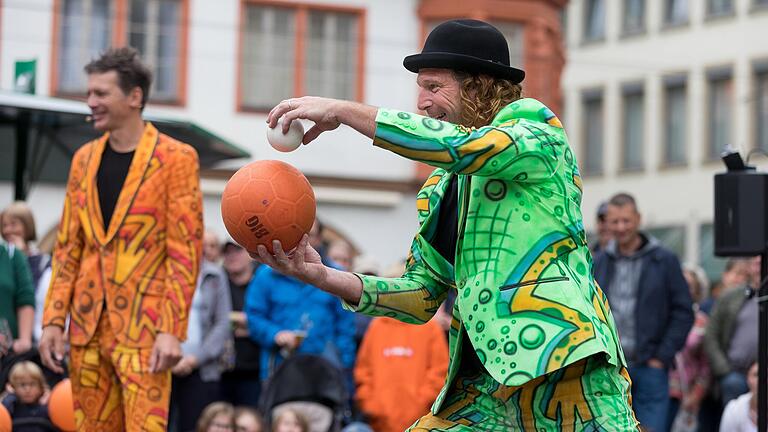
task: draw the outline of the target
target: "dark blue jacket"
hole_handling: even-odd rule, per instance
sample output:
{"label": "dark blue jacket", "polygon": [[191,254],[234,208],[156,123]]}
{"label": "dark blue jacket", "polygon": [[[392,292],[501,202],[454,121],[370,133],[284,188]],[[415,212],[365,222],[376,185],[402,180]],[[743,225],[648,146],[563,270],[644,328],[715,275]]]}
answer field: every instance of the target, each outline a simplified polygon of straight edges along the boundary
{"label": "dark blue jacket", "polygon": [[[675,354],[682,349],[694,320],[691,297],[678,260],[674,253],[661,246],[658,246],[642,257],[643,263],[637,291],[638,297],[635,308],[636,330],[636,364],[642,364],[652,358],[658,358],[668,367],[672,364]],[[600,286],[607,295],[610,291],[610,284],[614,274],[617,256],[609,250],[604,250],[594,256],[593,273]]]}

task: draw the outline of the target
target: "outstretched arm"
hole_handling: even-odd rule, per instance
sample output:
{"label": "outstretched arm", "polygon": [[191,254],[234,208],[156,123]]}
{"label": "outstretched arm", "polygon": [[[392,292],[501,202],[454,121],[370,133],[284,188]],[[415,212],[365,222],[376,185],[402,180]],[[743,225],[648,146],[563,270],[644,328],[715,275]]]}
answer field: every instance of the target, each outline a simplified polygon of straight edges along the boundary
{"label": "outstretched arm", "polygon": [[[386,315],[407,323],[424,323],[431,318],[447,295],[448,282],[434,278],[420,261],[416,261],[406,269],[406,273],[400,278],[383,278],[359,275],[334,269],[323,265],[318,254],[308,243],[308,238],[306,234],[295,250],[286,255],[277,239],[273,243],[274,255],[271,255],[263,245],[259,245],[257,253],[250,255],[256,260],[268,265],[284,275],[290,276],[317,287],[342,299],[347,309],[373,316]],[[380,291],[382,284],[387,287]]]}
{"label": "outstretched arm", "polygon": [[355,274],[341,271],[324,265],[321,260],[319,254],[309,245],[308,236],[305,234],[296,248],[288,255],[283,249],[279,241],[275,240],[273,244],[274,255],[270,254],[264,245],[259,245],[256,252],[251,254],[252,258],[277,270],[278,272],[319,288],[342,299],[349,304],[357,305],[361,299],[363,285],[361,281]]}
{"label": "outstretched arm", "polygon": [[306,96],[304,97],[284,100],[274,107],[268,115],[267,122],[270,128],[274,128],[281,117],[283,118],[283,133],[287,132],[293,120],[304,119],[312,121],[316,124],[305,133],[303,143],[308,144],[324,132],[336,129],[341,123],[351,127],[363,135],[373,139],[376,131],[376,117],[378,109],[376,107],[348,101],[326,98]]}
{"label": "outstretched arm", "polygon": [[278,119],[283,118],[283,133],[287,132],[293,119],[311,120],[316,124],[305,133],[302,143],[307,144],[324,132],[336,129],[342,123],[373,139],[375,145],[407,158],[460,174],[501,177],[523,182],[543,181],[551,178],[563,162],[570,157],[566,138],[560,122],[548,108],[533,99],[520,100],[502,109],[497,116],[497,123],[477,129],[450,123],[411,113],[378,108],[349,101],[315,97],[302,97],[282,101],[272,109],[267,119],[268,127],[276,127]]}

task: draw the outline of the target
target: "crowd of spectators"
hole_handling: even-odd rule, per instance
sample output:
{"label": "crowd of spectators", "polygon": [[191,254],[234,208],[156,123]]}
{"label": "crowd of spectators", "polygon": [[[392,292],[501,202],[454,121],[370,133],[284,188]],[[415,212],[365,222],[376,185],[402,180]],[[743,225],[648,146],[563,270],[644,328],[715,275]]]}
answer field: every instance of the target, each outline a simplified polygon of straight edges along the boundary
{"label": "crowd of spectators", "polygon": [[[414,326],[383,317],[373,319],[345,311],[338,300],[314,287],[256,264],[240,246],[208,229],[204,236],[204,258],[190,313],[187,340],[182,344],[183,357],[173,369],[170,431],[269,431],[402,431],[427,411],[443,384],[448,363],[447,335],[455,291],[426,325]],[[760,258],[729,260],[718,282],[711,284],[701,267],[681,263],[676,255],[642,229],[639,206],[630,194],[617,194],[597,208],[597,233],[592,244],[594,273],[611,306],[633,383],[633,408],[646,431],[747,431],[756,429],[757,287],[760,281]],[[44,408],[51,388],[64,377],[41,366],[35,347],[40,334],[40,318],[50,277],[51,231],[39,241],[31,209],[22,201],[8,205],[0,214],[0,381],[3,404],[15,418],[31,417],[48,418]],[[369,256],[359,254],[351,241],[327,234],[327,229],[317,220],[310,233],[310,241],[328,265],[369,275],[400,276],[405,265],[401,261],[385,267]],[[338,380],[339,404],[330,404],[333,394],[312,394],[310,384],[299,399],[284,400],[282,389],[297,385],[276,372],[298,358],[315,360],[320,370],[338,371],[321,378]]]}

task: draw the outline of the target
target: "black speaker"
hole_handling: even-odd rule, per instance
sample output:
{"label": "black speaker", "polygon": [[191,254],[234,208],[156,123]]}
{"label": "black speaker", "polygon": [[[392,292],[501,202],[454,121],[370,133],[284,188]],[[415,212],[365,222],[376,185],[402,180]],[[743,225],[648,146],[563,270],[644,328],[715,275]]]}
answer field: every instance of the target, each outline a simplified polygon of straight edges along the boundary
{"label": "black speaker", "polygon": [[768,214],[766,207],[768,200],[768,174],[749,170],[747,171],[733,171],[714,175],[715,191],[714,233],[715,255],[720,256],[753,256],[762,254],[766,251],[768,244]]}

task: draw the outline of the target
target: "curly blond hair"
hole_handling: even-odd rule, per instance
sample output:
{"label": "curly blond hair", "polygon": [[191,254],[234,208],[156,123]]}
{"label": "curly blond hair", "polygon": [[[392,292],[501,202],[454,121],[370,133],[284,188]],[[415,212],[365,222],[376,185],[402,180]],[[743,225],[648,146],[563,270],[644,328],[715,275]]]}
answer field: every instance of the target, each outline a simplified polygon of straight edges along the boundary
{"label": "curly blond hair", "polygon": [[454,75],[460,85],[460,94],[462,105],[460,123],[464,126],[477,128],[489,125],[501,109],[522,97],[522,88],[520,84],[516,84],[509,80],[502,79],[483,74],[476,75],[455,71]]}

